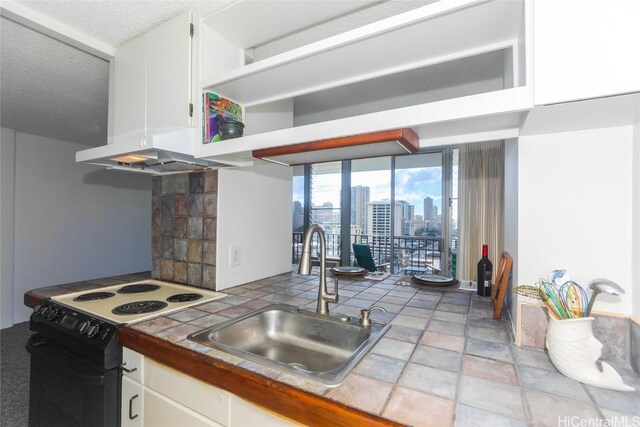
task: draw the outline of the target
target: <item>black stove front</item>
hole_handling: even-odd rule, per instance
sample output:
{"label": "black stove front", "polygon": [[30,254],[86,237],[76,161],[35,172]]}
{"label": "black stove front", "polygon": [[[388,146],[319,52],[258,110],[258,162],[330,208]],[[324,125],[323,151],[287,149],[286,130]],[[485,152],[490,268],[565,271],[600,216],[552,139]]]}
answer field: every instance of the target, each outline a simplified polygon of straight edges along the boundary
{"label": "black stove front", "polygon": [[30,329],[35,332],[26,344],[27,350],[31,355],[29,425],[33,427],[60,426],[114,427],[120,425],[120,367],[122,363],[122,348],[117,341],[118,325],[46,300],[42,305],[36,307],[30,319]]}

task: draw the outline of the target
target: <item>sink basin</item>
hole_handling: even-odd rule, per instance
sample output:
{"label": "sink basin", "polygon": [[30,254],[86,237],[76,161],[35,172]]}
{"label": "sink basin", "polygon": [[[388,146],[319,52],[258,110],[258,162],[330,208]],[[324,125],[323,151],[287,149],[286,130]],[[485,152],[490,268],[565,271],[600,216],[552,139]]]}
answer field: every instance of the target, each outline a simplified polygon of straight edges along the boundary
{"label": "sink basin", "polygon": [[327,385],[337,385],[387,330],[389,325],[375,322],[368,326],[359,325],[359,318],[325,316],[284,304],[273,304],[228,321],[189,335],[188,340],[207,346],[295,375],[320,382]]}

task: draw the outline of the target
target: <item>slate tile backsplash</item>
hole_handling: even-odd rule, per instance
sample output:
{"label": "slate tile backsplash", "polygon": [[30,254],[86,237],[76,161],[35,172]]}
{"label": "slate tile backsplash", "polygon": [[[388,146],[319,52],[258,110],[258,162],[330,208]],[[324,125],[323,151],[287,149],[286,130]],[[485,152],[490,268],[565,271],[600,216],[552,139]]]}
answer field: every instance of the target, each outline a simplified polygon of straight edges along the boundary
{"label": "slate tile backsplash", "polygon": [[152,192],[152,278],[214,289],[215,289],[216,277],[215,261],[216,257],[216,237],[217,195],[218,171],[208,171],[166,175],[153,177]]}

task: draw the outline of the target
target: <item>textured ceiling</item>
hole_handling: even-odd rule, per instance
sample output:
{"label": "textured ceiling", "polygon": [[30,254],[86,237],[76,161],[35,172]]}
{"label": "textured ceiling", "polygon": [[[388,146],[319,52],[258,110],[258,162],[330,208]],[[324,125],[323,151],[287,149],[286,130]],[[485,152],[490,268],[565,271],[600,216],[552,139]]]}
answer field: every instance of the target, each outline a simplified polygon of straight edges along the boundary
{"label": "textured ceiling", "polygon": [[[108,117],[108,79],[109,63],[1,17],[0,76],[0,125],[22,132],[96,146],[106,144]],[[185,10],[197,5],[197,1],[169,0],[17,0],[24,6],[114,47],[121,45]],[[374,16],[362,11],[338,19],[338,24],[326,22],[299,36],[293,35],[258,49],[258,56],[268,56],[275,51],[290,48],[294,45],[353,28],[355,21],[359,26],[363,23],[351,18],[364,14],[364,22],[398,13],[434,0],[410,0],[397,2],[382,1],[376,5],[382,8]]]}
{"label": "textured ceiling", "polygon": [[[17,131],[95,146],[104,145],[107,141],[109,63],[3,18],[2,18],[0,22],[1,27],[0,66],[0,125]],[[20,1],[24,6],[115,47],[119,46],[134,38],[192,6],[194,1],[86,1],[70,0],[48,1]]]}
{"label": "textured ceiling", "polygon": [[0,125],[17,131],[96,146],[105,144],[107,136],[108,100],[108,83],[109,63],[2,18],[0,22],[1,30],[0,63]]}
{"label": "textured ceiling", "polygon": [[20,3],[33,10],[63,23],[77,30],[113,46],[119,46],[189,8],[196,2],[175,0],[167,1],[159,0],[147,1],[135,0],[55,0],[21,0]]}

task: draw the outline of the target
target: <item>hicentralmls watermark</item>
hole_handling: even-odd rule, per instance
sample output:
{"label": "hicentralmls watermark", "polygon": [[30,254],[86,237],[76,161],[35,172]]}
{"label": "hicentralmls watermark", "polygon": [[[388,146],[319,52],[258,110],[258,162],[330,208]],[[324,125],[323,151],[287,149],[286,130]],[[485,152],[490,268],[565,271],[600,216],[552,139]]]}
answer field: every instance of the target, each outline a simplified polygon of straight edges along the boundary
{"label": "hicentralmls watermark", "polygon": [[560,416],[558,419],[558,427],[640,427],[640,416],[614,416],[606,418],[587,418],[576,416]]}

